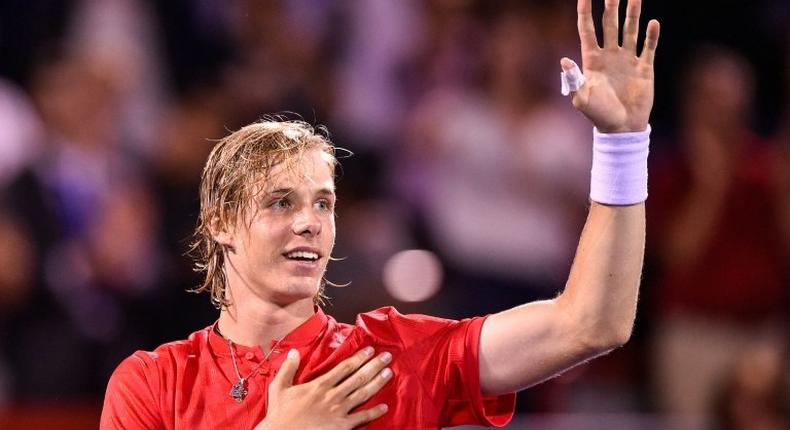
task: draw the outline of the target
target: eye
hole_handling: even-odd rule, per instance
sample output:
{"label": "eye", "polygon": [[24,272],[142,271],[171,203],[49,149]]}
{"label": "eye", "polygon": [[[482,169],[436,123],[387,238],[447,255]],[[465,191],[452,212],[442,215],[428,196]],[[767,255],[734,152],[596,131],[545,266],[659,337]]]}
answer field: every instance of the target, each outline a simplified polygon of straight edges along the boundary
{"label": "eye", "polygon": [[270,204],[270,207],[274,209],[285,209],[290,208],[291,204],[289,200],[285,198],[281,198],[274,201]]}
{"label": "eye", "polygon": [[331,211],[333,207],[333,203],[329,200],[327,199],[321,199],[317,201],[316,201],[315,205],[319,210],[326,211]]}

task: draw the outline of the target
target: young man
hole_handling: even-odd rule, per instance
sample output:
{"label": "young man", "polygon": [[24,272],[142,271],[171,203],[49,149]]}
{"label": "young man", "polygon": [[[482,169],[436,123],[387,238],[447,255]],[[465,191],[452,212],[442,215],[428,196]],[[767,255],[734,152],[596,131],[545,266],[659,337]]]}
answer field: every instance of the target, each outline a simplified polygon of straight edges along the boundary
{"label": "young man", "polygon": [[603,18],[603,47],[598,47],[589,0],[578,0],[578,21],[585,75],[567,57],[561,61],[566,86],[576,107],[596,125],[590,210],[566,288],[556,299],[526,304],[488,317],[453,321],[417,315],[405,316],[388,307],[360,315],[355,325],[338,324],[315,305],[335,238],[334,148],[306,124],[297,122],[261,122],[243,128],[220,141],[208,159],[201,186],[200,243],[206,280],[203,287],[221,309],[219,321],[181,341],[164,345],[151,352],[138,352],[121,363],[109,382],[101,424],[102,429],[197,428],[314,429],[389,428],[431,429],[462,424],[504,425],[513,413],[514,393],[626,343],[633,325],[644,246],[648,120],[653,100],[653,60],[660,28],[655,20],[648,24],[644,52],[636,56],[640,0],[628,1],[622,47],[618,45],[618,0],[607,0]]}

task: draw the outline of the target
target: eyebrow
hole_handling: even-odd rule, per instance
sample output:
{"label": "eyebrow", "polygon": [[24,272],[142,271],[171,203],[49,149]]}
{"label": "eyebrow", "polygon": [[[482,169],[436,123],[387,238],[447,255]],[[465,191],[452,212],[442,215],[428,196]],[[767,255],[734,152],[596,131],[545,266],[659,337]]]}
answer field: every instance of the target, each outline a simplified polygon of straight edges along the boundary
{"label": "eyebrow", "polygon": [[[296,191],[292,188],[279,188],[274,190],[266,192],[270,195],[285,196],[290,194]],[[318,193],[316,194],[330,196],[334,197],[335,193],[333,189],[327,188],[322,188],[316,192]]]}

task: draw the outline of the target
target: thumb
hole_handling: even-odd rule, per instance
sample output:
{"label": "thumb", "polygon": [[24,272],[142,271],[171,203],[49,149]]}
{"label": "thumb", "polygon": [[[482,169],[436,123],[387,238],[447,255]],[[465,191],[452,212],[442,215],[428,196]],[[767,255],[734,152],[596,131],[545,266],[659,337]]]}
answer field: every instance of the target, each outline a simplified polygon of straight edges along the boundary
{"label": "thumb", "polygon": [[288,353],[277,374],[272,382],[272,386],[282,389],[290,387],[293,385],[293,380],[299,366],[300,360],[299,352],[295,349],[291,349]]}
{"label": "thumb", "polygon": [[566,57],[563,57],[560,62],[562,70],[561,77],[561,81],[562,87],[560,92],[564,95],[571,95],[572,98],[576,98],[577,91],[585,84],[586,80],[585,76],[584,76],[576,63],[572,60]]}
{"label": "thumb", "polygon": [[563,57],[560,61],[561,66],[564,71],[570,71],[576,64],[575,62],[567,57]]}

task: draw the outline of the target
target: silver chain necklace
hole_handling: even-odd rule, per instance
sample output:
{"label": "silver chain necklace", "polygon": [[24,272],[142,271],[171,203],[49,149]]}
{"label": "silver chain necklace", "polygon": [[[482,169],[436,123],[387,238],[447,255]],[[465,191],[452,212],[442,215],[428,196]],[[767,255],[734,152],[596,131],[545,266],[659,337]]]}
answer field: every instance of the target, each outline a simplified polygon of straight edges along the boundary
{"label": "silver chain necklace", "polygon": [[238,381],[232,385],[229,394],[237,403],[241,403],[248,393],[245,385],[247,380],[254,375],[263,364],[267,362],[270,356],[276,349],[285,337],[283,335],[275,344],[264,357],[262,361],[250,371],[246,377],[242,377],[238,366],[233,342],[228,337],[227,339],[234,369],[238,379]]}

